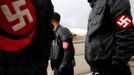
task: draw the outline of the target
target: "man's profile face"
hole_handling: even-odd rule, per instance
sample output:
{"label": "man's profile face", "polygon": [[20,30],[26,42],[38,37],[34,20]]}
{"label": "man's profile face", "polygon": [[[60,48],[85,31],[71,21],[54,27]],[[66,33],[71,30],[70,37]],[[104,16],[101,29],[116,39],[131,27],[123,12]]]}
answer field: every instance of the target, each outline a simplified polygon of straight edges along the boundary
{"label": "man's profile face", "polygon": [[54,18],[51,23],[52,23],[53,27],[55,23],[55,22]]}
{"label": "man's profile face", "polygon": [[54,18],[52,21],[52,24],[54,27],[58,25],[58,23]]}

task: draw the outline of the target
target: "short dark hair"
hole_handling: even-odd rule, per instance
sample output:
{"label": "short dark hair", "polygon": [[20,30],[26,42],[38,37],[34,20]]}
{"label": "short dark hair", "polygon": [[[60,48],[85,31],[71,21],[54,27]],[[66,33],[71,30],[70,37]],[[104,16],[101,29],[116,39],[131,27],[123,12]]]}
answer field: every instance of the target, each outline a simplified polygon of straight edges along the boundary
{"label": "short dark hair", "polygon": [[52,17],[52,20],[57,20],[55,21],[60,22],[60,14],[56,12],[55,11]]}

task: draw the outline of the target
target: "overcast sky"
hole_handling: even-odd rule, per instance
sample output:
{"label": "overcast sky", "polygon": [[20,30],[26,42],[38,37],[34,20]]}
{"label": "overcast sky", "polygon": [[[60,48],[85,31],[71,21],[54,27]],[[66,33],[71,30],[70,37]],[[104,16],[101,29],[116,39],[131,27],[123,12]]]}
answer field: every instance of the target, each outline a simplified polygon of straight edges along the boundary
{"label": "overcast sky", "polygon": [[[88,16],[91,9],[88,3],[87,4],[87,0],[52,0],[54,7],[56,12],[60,13],[61,17],[61,24],[69,28],[80,28],[85,29],[87,28]],[[134,11],[134,4],[134,0],[130,0],[130,2],[133,6],[130,7],[132,7],[132,11]],[[133,14],[134,16],[134,13]]]}

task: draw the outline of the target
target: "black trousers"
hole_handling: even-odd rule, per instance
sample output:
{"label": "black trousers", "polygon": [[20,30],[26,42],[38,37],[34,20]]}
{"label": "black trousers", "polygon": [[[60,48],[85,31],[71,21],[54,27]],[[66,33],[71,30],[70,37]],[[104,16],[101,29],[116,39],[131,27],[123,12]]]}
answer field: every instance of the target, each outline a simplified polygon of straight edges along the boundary
{"label": "black trousers", "polygon": [[54,70],[54,75],[74,75],[74,67],[72,66],[68,66],[66,67],[61,71],[60,72],[58,68],[56,68]]}
{"label": "black trousers", "polygon": [[7,65],[0,65],[0,75],[47,75],[47,69],[48,63],[44,63],[40,64],[35,64],[37,65],[33,64],[35,65],[31,64],[33,65],[28,64],[30,65],[24,64],[26,65],[23,64],[19,65],[21,64]]}

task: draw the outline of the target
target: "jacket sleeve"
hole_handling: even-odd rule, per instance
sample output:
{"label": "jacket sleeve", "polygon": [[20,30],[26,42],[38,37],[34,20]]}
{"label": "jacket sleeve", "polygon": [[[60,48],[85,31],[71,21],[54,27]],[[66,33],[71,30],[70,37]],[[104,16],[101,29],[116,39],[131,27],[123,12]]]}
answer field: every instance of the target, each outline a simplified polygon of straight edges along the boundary
{"label": "jacket sleeve", "polygon": [[62,47],[64,51],[64,54],[63,59],[61,65],[65,65],[64,66],[68,64],[70,60],[71,62],[74,57],[74,49],[72,41],[72,35],[70,31],[66,28],[64,28],[60,30],[63,32],[60,32],[60,35],[62,43]]}
{"label": "jacket sleeve", "polygon": [[112,56],[112,60],[111,73],[107,74],[110,75],[128,75],[130,74],[129,70],[130,72],[128,65],[127,65],[131,57],[134,56],[134,27],[132,21],[130,5],[129,0],[109,0],[109,5],[110,13],[112,17],[112,20],[114,24],[113,24],[115,27],[115,36],[116,40],[115,47],[114,55]]}
{"label": "jacket sleeve", "polygon": [[[45,31],[41,31],[46,33],[44,34],[43,34],[39,37],[42,37],[43,41],[42,39],[42,44],[40,44],[44,46],[42,46],[44,50],[43,51],[43,52],[46,57],[46,54],[49,58],[50,54],[49,56],[50,53],[50,51],[52,44],[51,44],[53,39],[55,38],[55,34],[53,30],[53,25],[51,23],[52,16],[54,12],[54,8],[52,3],[51,0],[44,0],[46,1],[44,5],[45,5],[43,9],[47,9],[45,10],[43,10],[41,14],[43,14],[44,12],[45,16],[44,14],[44,19],[42,19],[44,23],[43,26],[44,24],[44,29],[43,30]],[[49,53],[48,55],[45,53]]]}
{"label": "jacket sleeve", "polygon": [[37,17],[37,21],[36,22],[37,28],[35,29],[39,32],[35,33],[38,35],[35,35],[39,38],[37,38],[39,43],[38,43],[42,48],[43,46],[42,51],[45,56],[43,57],[48,58],[49,56],[50,51],[51,43],[54,38],[53,26],[51,24],[51,18],[54,12],[54,8],[52,3],[51,0],[31,0],[35,7],[37,12],[36,11]]}

